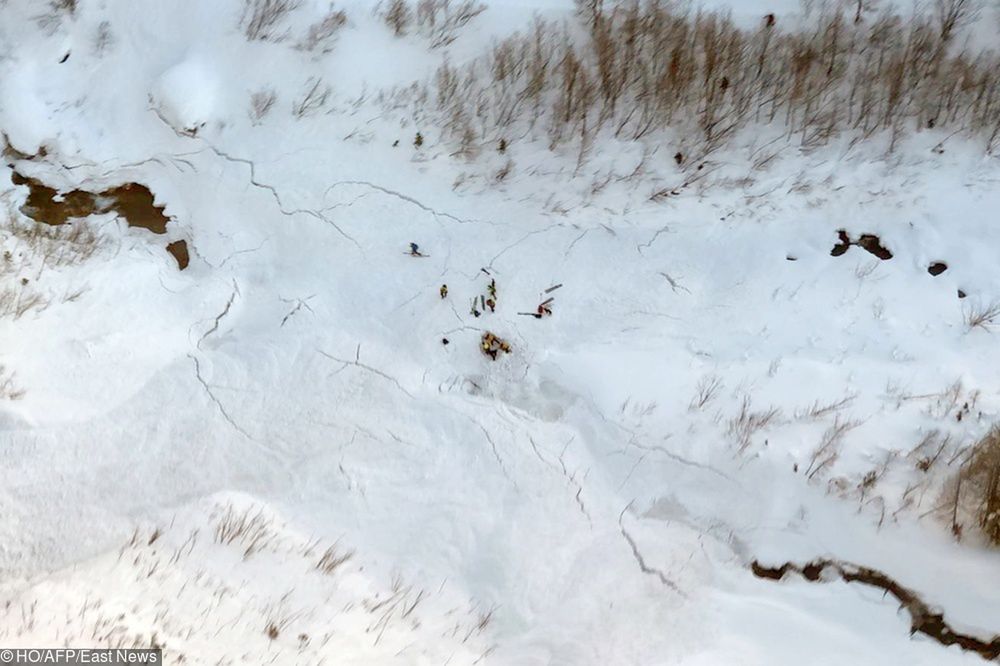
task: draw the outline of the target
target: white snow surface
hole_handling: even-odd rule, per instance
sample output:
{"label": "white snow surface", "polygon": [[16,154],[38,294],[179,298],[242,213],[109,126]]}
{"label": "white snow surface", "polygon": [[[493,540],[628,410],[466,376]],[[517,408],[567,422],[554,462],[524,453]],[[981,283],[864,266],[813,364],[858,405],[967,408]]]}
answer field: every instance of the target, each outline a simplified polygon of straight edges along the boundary
{"label": "white snow surface", "polygon": [[[889,157],[881,146],[833,146],[807,154],[780,143],[769,168],[750,174],[747,150],[734,151],[716,185],[654,203],[650,185],[615,181],[596,192],[604,172],[630,173],[642,149],[607,139],[578,170],[576,154],[551,153],[544,140],[511,141],[512,174],[499,183],[491,177],[506,159],[489,146],[472,163],[454,156],[441,131],[387,111],[376,93],[426,78],[445,57],[457,63],[481,53],[491,39],[527,27],[534,12],[569,20],[572,2],[494,2],[449,47],[432,50],[417,36],[394,38],[365,2],[339,3],[349,20],[328,54],[296,50],[294,37],[326,12],[326,2],[302,2],[284,43],[248,42],[238,28],[241,2],[85,1],[55,28],[38,25],[39,3],[11,0],[0,5],[0,128],[17,151],[46,157],[16,162],[18,171],[64,189],[145,183],[171,218],[166,237],[130,227],[110,213],[90,219],[102,249],[78,265],[48,267],[15,237],[2,239],[27,277],[52,303],[43,310],[0,320],[0,359],[25,394],[0,405],[0,646],[163,644],[168,663],[624,665],[978,664],[980,656],[909,634],[909,616],[880,591],[856,585],[755,579],[748,564],[836,558],[880,569],[919,594],[957,628],[987,638],[1000,631],[1000,557],[970,537],[958,544],[933,514],[947,468],[928,481],[907,456],[933,429],[951,436],[956,450],[980,437],[1000,412],[1000,348],[993,332],[964,325],[964,312],[1000,296],[998,163],[976,144],[929,133],[912,136]],[[828,428],[852,420],[839,459],[810,479],[804,471]],[[895,257],[882,262],[856,246],[833,258],[838,231],[878,234]],[[297,119],[291,106],[318,77],[332,87],[323,111]],[[780,411],[742,444],[730,425],[745,403],[751,412]],[[498,281],[498,311],[473,318],[469,304],[489,283],[484,268]],[[509,339],[514,351],[492,363],[478,349],[486,329]],[[256,537],[220,538],[227,514],[255,520]],[[250,122],[250,94],[273,89],[276,105],[259,123]],[[870,496],[858,497],[857,484],[894,452],[894,462]],[[5,184],[2,216],[18,218],[28,188]],[[674,182],[673,149],[665,144],[653,159],[661,184]],[[181,272],[163,245],[183,238],[192,262]],[[555,284],[553,317],[524,317]],[[329,574],[316,565],[328,547],[351,557]],[[767,148],[768,132],[747,132],[742,146]],[[703,406],[695,405],[700,386],[718,386]],[[933,260],[949,264],[942,276],[927,274]],[[812,407],[843,401],[839,409],[810,414]],[[112,38],[95,48],[104,21]],[[428,257],[407,256],[410,241]]]}

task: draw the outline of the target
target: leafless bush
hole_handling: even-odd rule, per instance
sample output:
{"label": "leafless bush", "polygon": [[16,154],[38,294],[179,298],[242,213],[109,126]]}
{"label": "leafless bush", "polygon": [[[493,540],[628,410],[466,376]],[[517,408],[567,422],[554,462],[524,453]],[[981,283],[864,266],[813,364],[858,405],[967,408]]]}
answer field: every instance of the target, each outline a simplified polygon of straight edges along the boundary
{"label": "leafless bush", "polygon": [[942,42],[946,43],[952,39],[953,35],[978,17],[982,8],[982,0],[935,0],[934,8],[939,30],[939,36]]}
{"label": "leafless bush", "polygon": [[486,9],[485,5],[474,0],[418,0],[416,11],[416,24],[419,32],[430,41],[432,49],[452,43],[457,38],[459,30]]}
{"label": "leafless bush", "polygon": [[322,79],[318,77],[313,77],[307,83],[307,88],[302,97],[293,104],[293,115],[297,118],[302,118],[312,114],[322,109],[325,105],[331,92],[331,88],[323,83]]}
{"label": "leafless bush", "polygon": [[391,0],[386,10],[383,15],[383,20],[393,31],[396,36],[401,36],[407,33],[413,19],[413,13],[407,1],[408,0]]}
{"label": "leafless bush", "polygon": [[949,435],[942,435],[941,430],[935,429],[926,433],[918,444],[907,456],[913,463],[916,469],[926,474],[933,470],[952,441]]}
{"label": "leafless bush", "polygon": [[506,180],[513,171],[514,166],[513,162],[509,157],[500,168],[495,172],[494,177],[495,182],[502,182]]}
{"label": "leafless bush", "polygon": [[306,35],[296,46],[301,50],[312,52],[318,50],[325,53],[332,49],[332,45],[337,32],[347,23],[347,14],[341,10],[335,10],[331,8],[323,18],[309,27]]}
{"label": "leafless bush", "polygon": [[995,545],[1000,545],[1000,426],[994,426],[990,431],[974,444],[953,483],[948,504],[951,511],[952,529],[957,537],[961,537],[966,516],[970,516],[989,542]]}
{"label": "leafless bush", "polygon": [[111,29],[111,25],[109,21],[102,21],[98,25],[94,40],[94,53],[99,56],[103,55],[114,42],[114,38]]}
{"label": "leafless bush", "polygon": [[805,472],[807,478],[811,480],[821,471],[833,465],[839,457],[844,436],[851,430],[861,424],[856,421],[844,421],[837,415],[833,424],[826,429],[822,435],[820,444],[811,456],[810,463]]}
{"label": "leafless bush", "polygon": [[391,0],[382,15],[382,19],[393,31],[396,36],[406,35],[414,25],[417,33],[428,40],[433,49],[450,44],[457,38],[459,31],[463,27],[486,9],[485,5],[475,0],[417,0],[415,10],[407,0]]}
{"label": "leafless bush", "polygon": [[0,290],[0,319],[5,318],[18,319],[31,312],[39,312],[46,309],[50,305],[50,301],[41,293],[30,288],[6,287]]}
{"label": "leafless bush", "polygon": [[75,15],[77,7],[77,0],[49,0],[48,7],[48,11],[42,14],[35,16],[35,20],[42,29],[51,33],[56,31],[62,23],[64,17],[68,16],[72,18]]}
{"label": "leafless bush", "polygon": [[18,400],[24,396],[24,390],[17,385],[15,379],[15,373],[9,370],[2,364],[0,364],[0,400],[9,400],[7,401]]}
{"label": "leafless bush", "polygon": [[982,303],[968,306],[964,312],[964,318],[966,326],[970,329],[977,328],[981,328],[988,330],[995,324],[998,317],[1000,317],[1000,302],[993,302],[989,303]]}
{"label": "leafless bush", "polygon": [[300,0],[245,0],[244,7],[240,23],[248,40],[253,41],[281,41],[288,37],[288,30],[279,28],[290,13],[299,6]]}
{"label": "leafless bush", "polygon": [[695,393],[690,402],[688,407],[690,411],[700,410],[713,400],[723,385],[721,378],[713,374],[702,376],[696,386]]}
{"label": "leafless bush", "polygon": [[30,221],[28,222],[18,221],[18,213],[11,211],[9,224],[2,229],[12,240],[16,241],[18,251],[33,267],[39,264],[38,271],[47,267],[56,267],[74,265],[84,262],[106,244],[97,236],[89,224],[83,221],[55,226]]}
{"label": "leafless bush", "polygon": [[740,452],[745,451],[752,442],[752,438],[756,433],[769,425],[781,416],[781,410],[775,406],[763,411],[751,411],[751,399],[748,395],[743,397],[739,414],[731,419],[728,424],[727,433],[734,438]]}
{"label": "leafless bush", "polygon": [[827,403],[821,403],[817,400],[809,407],[805,409],[797,411],[795,415],[797,419],[804,420],[814,420],[821,419],[838,412],[848,407],[856,399],[856,394],[850,394],[839,400],[832,401]]}
{"label": "leafless bush", "polygon": [[984,139],[988,151],[1000,145],[1000,55],[950,49],[947,42],[961,27],[961,19],[943,33],[940,18],[926,13],[905,19],[885,11],[870,20],[853,20],[864,4],[819,12],[808,27],[784,29],[767,19],[751,30],[737,26],[726,14],[707,11],[687,13],[674,3],[578,2],[586,19],[587,37],[537,18],[529,30],[495,43],[489,53],[461,67],[444,64],[429,85],[435,112],[457,142],[465,128],[449,121],[459,118],[477,125],[478,134],[488,140],[509,134],[511,126],[546,129],[552,148],[605,131],[620,139],[639,140],[670,128],[691,144],[681,151],[686,183],[703,177],[706,157],[728,143],[738,130],[752,124],[782,127],[786,140],[812,150],[848,133],[852,138],[885,135],[892,150],[905,132],[938,129]]}
{"label": "leafless bush", "polygon": [[268,89],[263,89],[252,93],[250,101],[250,110],[249,115],[254,125],[260,124],[263,119],[271,110],[277,100],[277,96],[275,91]]}

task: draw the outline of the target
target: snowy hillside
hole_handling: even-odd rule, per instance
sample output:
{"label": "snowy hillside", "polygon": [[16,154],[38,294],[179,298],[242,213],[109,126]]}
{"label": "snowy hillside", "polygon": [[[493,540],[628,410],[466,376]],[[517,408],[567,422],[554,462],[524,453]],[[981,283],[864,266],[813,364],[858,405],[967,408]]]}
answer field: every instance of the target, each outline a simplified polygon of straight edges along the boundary
{"label": "snowy hillside", "polygon": [[[902,129],[828,132],[820,143],[774,118],[740,124],[709,150],[683,107],[671,126],[628,137],[588,116],[564,134],[519,100],[502,132],[475,123],[504,114],[505,97],[471,79],[445,101],[443,77],[478,72],[500,41],[548,24],[568,43],[589,38],[572,0],[497,0],[452,27],[411,20],[397,36],[385,16],[391,2],[302,0],[272,23],[254,24],[253,1],[0,0],[0,130],[5,142],[0,217],[0,646],[160,646],[171,664],[426,664],[571,665],[978,664],[1000,651],[1000,556],[968,497],[990,428],[1000,420],[1000,224],[1000,148],[980,125],[997,113],[990,96],[958,127],[959,111],[899,120]],[[779,28],[811,25],[821,11],[789,2],[713,2],[749,35],[774,11]],[[995,44],[996,12],[986,7],[953,44],[975,56]],[[852,566],[880,573],[920,603],[881,588]],[[956,97],[991,79],[969,64]],[[934,638],[936,612],[955,641]],[[569,62],[553,45],[552,63]]]}

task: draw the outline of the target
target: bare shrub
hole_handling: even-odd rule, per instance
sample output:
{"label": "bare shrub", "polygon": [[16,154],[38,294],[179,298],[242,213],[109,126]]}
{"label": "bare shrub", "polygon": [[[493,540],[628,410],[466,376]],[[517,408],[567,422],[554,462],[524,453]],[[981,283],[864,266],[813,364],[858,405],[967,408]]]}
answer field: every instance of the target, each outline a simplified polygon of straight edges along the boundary
{"label": "bare shrub", "polygon": [[398,37],[406,34],[413,20],[413,14],[407,0],[391,0],[386,10],[383,15],[383,20],[392,30],[394,34]]}
{"label": "bare shrub", "polygon": [[938,23],[939,35],[942,42],[949,42],[955,33],[963,28],[978,17],[982,8],[982,0],[935,0],[934,7],[935,17]]}
{"label": "bare shrub", "polygon": [[970,329],[977,328],[981,328],[988,330],[995,324],[998,317],[1000,317],[1000,302],[991,302],[967,306],[964,312],[964,318],[966,326]]}
{"label": "bare shrub", "polygon": [[105,20],[98,25],[94,40],[93,50],[96,55],[101,56],[109,49],[114,42],[114,38],[111,30],[111,26],[110,22]]}
{"label": "bare shrub", "polygon": [[419,32],[430,41],[431,47],[435,48],[452,43],[457,38],[459,30],[486,9],[485,5],[474,0],[418,0],[415,15],[415,21]]}
{"label": "bare shrub", "polygon": [[71,18],[75,15],[77,8],[77,0],[49,0],[47,12],[34,16],[35,20],[42,29],[50,33],[55,32],[62,23],[63,19],[67,16]]}
{"label": "bare shrub", "polygon": [[331,92],[331,88],[324,84],[322,78],[315,77],[308,80],[306,90],[301,98],[294,102],[293,107],[293,115],[297,118],[302,118],[317,112],[325,106]]}
{"label": "bare shrub", "polygon": [[39,312],[44,310],[50,305],[50,301],[41,293],[30,288],[5,287],[0,292],[0,318],[18,319],[32,312]]}
{"label": "bare shrub", "polygon": [[281,29],[281,25],[290,13],[300,5],[300,0],[245,0],[244,7],[240,22],[248,41],[281,41],[288,37],[288,29]]}
{"label": "bare shrub", "polygon": [[347,14],[341,10],[335,10],[331,8],[323,18],[309,27],[306,35],[297,45],[298,49],[311,52],[319,50],[324,53],[331,51],[336,34],[347,23]]}
{"label": "bare shrub", "polygon": [[16,380],[15,373],[9,370],[2,364],[0,364],[0,400],[6,400],[11,401],[21,399],[24,395],[24,390],[17,385]]}
{"label": "bare shrub", "polygon": [[[886,10],[868,20],[854,20],[874,8],[870,2],[844,3],[815,14],[810,25],[785,29],[769,18],[754,28],[739,27],[724,12],[686,12],[680,3],[579,1],[587,37],[537,18],[529,30],[496,42],[489,53],[460,67],[442,64],[426,92],[419,86],[411,91],[415,105],[433,99],[442,124],[457,142],[465,128],[451,119],[476,124],[479,136],[495,140],[516,124],[528,131],[540,126],[547,131],[552,149],[566,143],[590,141],[596,133],[607,132],[622,140],[641,140],[668,129],[685,138],[677,151],[684,185],[657,190],[655,201],[705,179],[707,159],[750,123],[783,128],[785,140],[810,150],[827,144],[847,133],[853,139],[885,135],[891,151],[907,132],[936,129],[984,139],[988,151],[1000,144],[1000,56],[991,52],[977,53],[947,47],[971,12],[969,0],[941,0],[950,13],[903,18]],[[416,19],[418,26],[441,26],[435,7],[447,5],[440,0],[423,0]]]}
{"label": "bare shrub", "polygon": [[269,113],[276,102],[277,96],[275,91],[268,89],[262,89],[251,94],[249,115],[254,125],[260,124],[264,117]]}
{"label": "bare shrub", "polygon": [[723,385],[722,379],[718,375],[710,374],[702,377],[698,382],[696,386],[695,393],[690,402],[688,407],[689,411],[693,411],[703,409],[707,404],[713,400]]}
{"label": "bare shrub", "polygon": [[812,403],[809,407],[801,410],[797,410],[795,414],[796,419],[805,420],[814,420],[821,419],[838,412],[850,406],[858,395],[856,394],[850,394],[841,399],[825,403],[821,403],[817,400]]}
{"label": "bare shrub", "polygon": [[734,438],[741,453],[751,445],[753,436],[759,431],[765,428],[781,416],[781,410],[775,406],[763,411],[753,411],[750,396],[744,396],[739,413],[728,422],[727,433]]}
{"label": "bare shrub", "polygon": [[11,239],[15,240],[20,251],[32,262],[40,264],[39,271],[47,267],[56,267],[74,265],[84,262],[105,245],[86,222],[81,221],[55,226],[30,221],[24,222],[18,221],[18,213],[11,211],[9,225],[3,229]]}
{"label": "bare shrub", "polygon": [[952,513],[952,531],[958,537],[962,536],[964,517],[969,515],[992,545],[1000,545],[1000,426],[993,426],[981,439],[976,442],[968,453],[967,460],[955,478],[949,503]]}
{"label": "bare shrub", "polygon": [[811,480],[822,471],[834,464],[839,457],[844,437],[849,431],[861,424],[856,421],[846,421],[837,416],[833,424],[824,431],[819,445],[812,454],[809,465],[805,471],[806,477]]}

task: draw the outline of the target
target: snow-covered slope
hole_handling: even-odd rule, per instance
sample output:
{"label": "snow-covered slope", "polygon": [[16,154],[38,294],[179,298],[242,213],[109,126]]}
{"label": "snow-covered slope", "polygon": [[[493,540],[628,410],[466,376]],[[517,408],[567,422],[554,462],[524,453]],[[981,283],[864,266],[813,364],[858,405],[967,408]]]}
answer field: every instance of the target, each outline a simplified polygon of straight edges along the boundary
{"label": "snow-covered slope", "polygon": [[[715,184],[655,203],[646,184],[603,176],[630,173],[642,159],[641,147],[608,141],[579,169],[578,159],[527,141],[469,162],[454,156],[441,131],[398,114],[379,92],[426,78],[445,57],[461,63],[540,13],[569,19],[572,2],[496,2],[446,49],[430,49],[417,35],[395,39],[364,2],[340,3],[349,18],[328,53],[297,50],[295,39],[328,10],[324,2],[302,3],[283,43],[248,42],[239,28],[240,2],[85,2],[55,27],[35,20],[39,3],[13,0],[0,6],[0,128],[23,157],[0,169],[5,184],[14,169],[58,188],[97,191],[129,181],[147,185],[172,219],[165,237],[128,226],[112,213],[90,216],[93,253],[56,262],[39,241],[7,230],[22,223],[26,186],[4,186],[4,286],[42,299],[21,316],[0,317],[0,361],[24,396],[0,402],[0,646],[163,644],[172,663],[627,664],[976,664],[980,656],[909,634],[909,617],[879,591],[856,585],[756,579],[749,564],[835,558],[881,569],[943,611],[954,628],[989,639],[1000,627],[1000,557],[969,539],[958,545],[933,513],[949,470],[943,462],[926,474],[915,463],[928,436],[949,437],[949,456],[979,437],[1000,411],[997,338],[986,328],[968,328],[964,315],[1000,294],[997,163],[974,145],[930,133],[911,137],[888,158],[883,145],[833,146],[806,155],[777,147],[769,168],[752,171],[744,149],[726,159]],[[877,235],[894,256],[885,262],[856,246],[831,257],[839,231]],[[478,348],[486,330],[508,339],[513,351],[491,362]],[[318,83],[330,93],[322,109],[296,114],[294,105]],[[473,316],[470,306],[496,279],[497,312]],[[182,272],[163,246],[186,240],[192,263]],[[250,95],[273,91],[274,107],[254,120]],[[333,545],[350,558],[327,572],[319,561]],[[666,147],[654,165],[664,183],[674,176]],[[523,316],[551,294],[553,317]],[[764,132],[738,141],[765,150],[772,138]],[[948,264],[942,275],[927,274],[932,261]]]}

